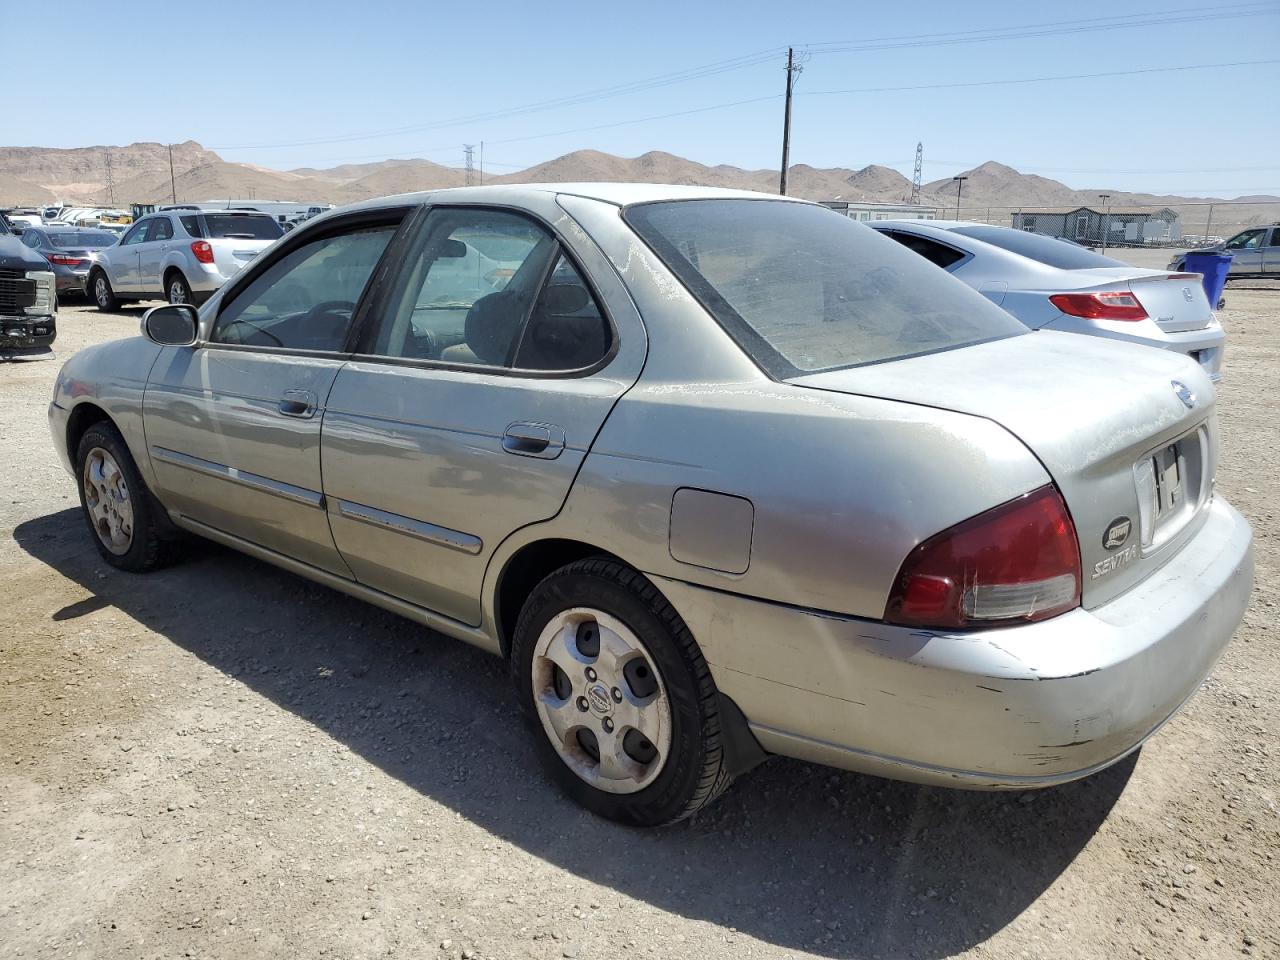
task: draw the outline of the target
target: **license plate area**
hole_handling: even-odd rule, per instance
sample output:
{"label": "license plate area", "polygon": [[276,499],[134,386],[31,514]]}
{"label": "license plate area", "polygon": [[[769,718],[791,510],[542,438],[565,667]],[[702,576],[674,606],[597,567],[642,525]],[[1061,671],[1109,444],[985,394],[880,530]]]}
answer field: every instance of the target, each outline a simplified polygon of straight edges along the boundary
{"label": "license plate area", "polygon": [[1206,430],[1202,427],[1149,453],[1135,464],[1134,471],[1138,497],[1141,544],[1144,555],[1155,551],[1182,529],[1198,511],[1207,498],[1209,483],[1206,477],[1208,465],[1208,438]]}

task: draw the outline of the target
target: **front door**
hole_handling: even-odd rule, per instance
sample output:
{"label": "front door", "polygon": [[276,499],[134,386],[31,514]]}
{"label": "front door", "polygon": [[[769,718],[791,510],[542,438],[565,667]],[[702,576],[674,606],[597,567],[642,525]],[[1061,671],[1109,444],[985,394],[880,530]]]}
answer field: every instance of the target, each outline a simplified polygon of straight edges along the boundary
{"label": "front door", "polygon": [[185,518],[343,576],[351,576],[334,548],[321,492],[320,427],[334,378],[345,361],[353,317],[367,295],[371,277],[405,212],[336,221],[319,234],[311,232],[280,248],[221,303],[214,318],[201,318],[208,326],[207,341],[189,348],[167,348],[153,368],[144,399],[146,437],[160,499]]}
{"label": "front door", "polygon": [[556,515],[582,462],[615,402],[638,378],[645,351],[644,330],[617,277],[581,230],[556,233],[546,224],[559,210],[548,208],[546,221],[502,209],[435,207],[411,245],[386,307],[360,340],[359,353],[339,373],[327,404],[322,439],[325,496],[334,537],[343,559],[361,583],[474,626],[481,622],[480,591],[488,560],[505,537],[521,527]]}
{"label": "front door", "polygon": [[149,218],[138,222],[126,232],[117,245],[108,249],[106,256],[106,270],[113,291],[118,294],[132,294],[138,290],[138,251],[145,240],[153,220]]}
{"label": "front door", "polygon": [[1255,228],[1244,231],[1228,240],[1224,251],[1233,255],[1229,273],[1234,274],[1257,274],[1263,272],[1263,251],[1268,231],[1267,228]]}
{"label": "front door", "polygon": [[136,291],[147,293],[162,293],[164,289],[161,268],[166,254],[171,247],[174,235],[173,224],[167,216],[161,215],[152,220],[144,242],[138,245],[138,273]]}

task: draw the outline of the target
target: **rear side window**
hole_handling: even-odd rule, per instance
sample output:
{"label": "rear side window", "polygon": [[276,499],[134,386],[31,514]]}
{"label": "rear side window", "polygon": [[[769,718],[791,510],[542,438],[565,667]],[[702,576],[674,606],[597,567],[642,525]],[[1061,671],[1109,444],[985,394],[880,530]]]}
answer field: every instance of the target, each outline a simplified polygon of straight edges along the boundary
{"label": "rear side window", "polygon": [[147,242],[168,240],[174,236],[173,226],[167,217],[160,217],[152,221],[146,238]]}
{"label": "rear side window", "polygon": [[1094,253],[1083,247],[1051,237],[1010,228],[976,225],[951,228],[953,232],[985,242],[1052,267],[1069,270],[1124,266],[1120,261]]}
{"label": "rear side window", "polygon": [[941,268],[946,269],[964,258],[965,254],[961,251],[928,238],[906,232],[890,231],[885,231],[888,236]]}
{"label": "rear side window", "polygon": [[643,203],[626,208],[623,216],[711,314],[761,367],[779,380],[815,371],[893,360],[1028,332],[1022,324],[963,283],[868,227],[819,206],[789,201],[720,199]]}
{"label": "rear side window", "polygon": [[273,240],[283,235],[283,231],[277,222],[269,216],[253,214],[221,213],[205,213],[203,217],[209,239],[227,238],[242,239]]}
{"label": "rear side window", "polygon": [[179,218],[182,225],[187,234],[194,238],[200,238],[204,237],[204,232],[198,216],[194,215],[184,215]]}

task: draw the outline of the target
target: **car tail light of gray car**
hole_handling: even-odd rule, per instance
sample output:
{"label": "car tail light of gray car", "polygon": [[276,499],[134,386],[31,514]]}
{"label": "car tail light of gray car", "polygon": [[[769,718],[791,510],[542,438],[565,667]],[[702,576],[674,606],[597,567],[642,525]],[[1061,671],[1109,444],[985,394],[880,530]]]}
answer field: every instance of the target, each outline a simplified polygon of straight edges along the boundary
{"label": "car tail light of gray car", "polygon": [[213,264],[215,261],[212,245],[206,240],[198,240],[191,243],[191,250],[197,261],[203,264]]}
{"label": "car tail light of gray car", "polygon": [[48,254],[44,256],[51,264],[75,267],[82,266],[90,262],[85,258],[75,257],[62,254]]}
{"label": "car tail light of gray car", "polygon": [[1063,499],[1054,485],[1048,485],[962,522],[922,542],[908,555],[898,574],[886,608],[885,620],[896,624],[946,629],[1019,624],[1047,619],[1081,605],[1081,554],[1075,528]]}

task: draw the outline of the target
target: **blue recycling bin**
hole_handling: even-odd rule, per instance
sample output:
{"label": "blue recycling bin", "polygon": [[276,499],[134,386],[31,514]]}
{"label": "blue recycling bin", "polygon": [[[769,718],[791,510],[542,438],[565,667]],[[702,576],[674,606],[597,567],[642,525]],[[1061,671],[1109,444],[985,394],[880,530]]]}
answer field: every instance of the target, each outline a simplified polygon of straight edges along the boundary
{"label": "blue recycling bin", "polygon": [[1192,251],[1185,254],[1184,267],[1187,272],[1202,274],[1202,283],[1211,309],[1216,309],[1223,292],[1233,255],[1209,251],[1200,252]]}

